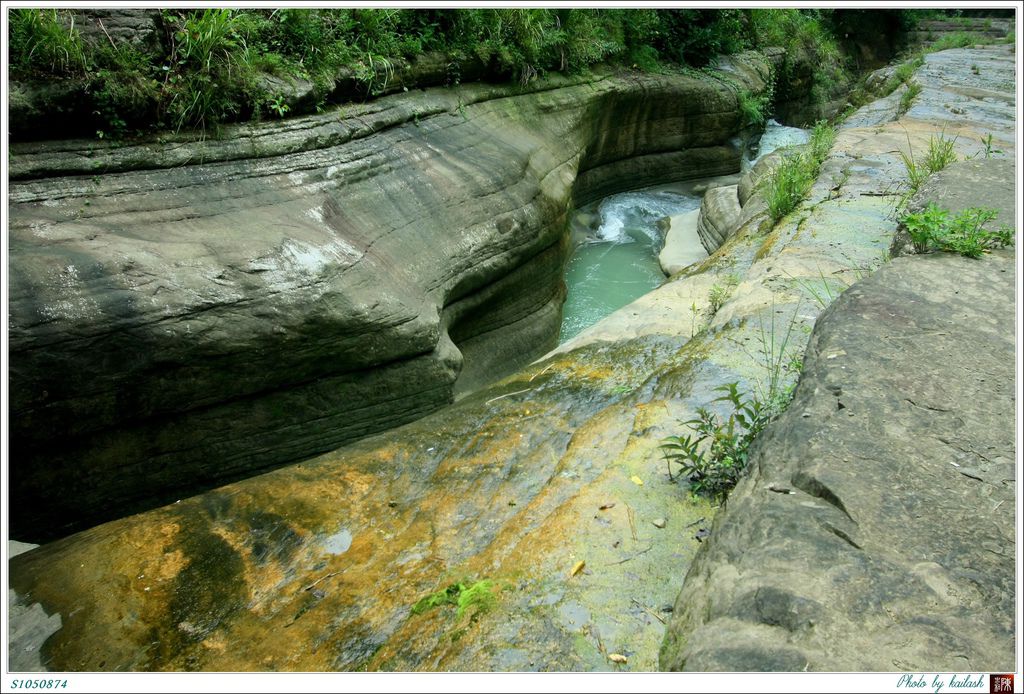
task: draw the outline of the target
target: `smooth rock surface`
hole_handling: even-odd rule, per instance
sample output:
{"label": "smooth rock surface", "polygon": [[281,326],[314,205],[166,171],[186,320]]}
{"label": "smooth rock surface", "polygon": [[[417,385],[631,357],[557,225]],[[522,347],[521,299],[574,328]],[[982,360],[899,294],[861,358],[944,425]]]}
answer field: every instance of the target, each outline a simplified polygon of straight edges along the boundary
{"label": "smooth rock surface", "polygon": [[[790,349],[773,357],[787,364],[802,351],[801,339],[820,310],[803,284],[826,274],[836,290],[850,265],[868,268],[880,261],[895,228],[885,191],[894,187],[901,171],[896,155],[879,155],[868,132],[853,131],[835,154],[838,166],[883,156],[886,165],[869,176],[852,176],[837,198],[820,185],[801,209],[816,221],[799,226],[795,217],[766,237],[754,218],[712,256],[578,335],[541,361],[431,416],[301,463],[59,540],[11,560],[11,577],[18,599],[63,619],[60,630],[36,646],[50,669],[239,670],[654,670],[665,628],[654,614],[678,594],[680,574],[700,545],[716,510],[670,478],[657,444],[719,396],[722,382],[739,381],[748,391],[764,387],[770,377],[758,336],[793,325]],[[474,620],[448,607],[413,615],[415,601],[456,582],[482,579],[501,585],[494,610]],[[734,274],[742,280],[717,314],[710,311],[709,289]],[[608,652],[627,656],[625,666],[608,661]],[[126,608],[139,617],[127,623],[118,617]],[[582,560],[586,566],[572,578],[569,571]]]}
{"label": "smooth rock surface", "polygon": [[713,188],[708,191],[702,200],[697,222],[696,230],[702,244],[708,253],[712,253],[719,248],[728,236],[732,234],[736,229],[740,220],[741,207],[738,195],[738,185]]}
{"label": "smooth rock surface", "polygon": [[704,248],[698,235],[698,217],[701,210],[694,210],[686,213],[669,217],[670,223],[666,234],[664,246],[659,255],[659,262],[664,273],[670,276],[706,258],[708,254]]}
{"label": "smooth rock surface", "polygon": [[[812,336],[795,401],[754,447],[751,474],[737,487],[685,579],[661,654],[661,667],[672,670],[995,671],[1013,667],[1014,627],[1014,499],[1014,251],[1009,249],[974,260],[938,253],[896,260],[844,292]],[[848,191],[858,190],[861,203],[883,192],[863,187],[888,172],[894,176],[888,195],[904,190],[906,169],[893,155],[927,152],[929,142],[942,136],[953,141],[957,158],[978,157],[989,134],[999,157],[956,163],[927,181],[910,204],[918,207],[931,200],[955,210],[976,203],[1002,210],[1001,219],[1014,218],[1014,136],[1012,52],[1003,46],[932,53],[914,77],[924,88],[909,110],[895,122],[842,129],[814,189],[827,189],[824,201],[808,214],[806,203],[786,218],[827,244],[843,244],[845,233],[877,235],[877,223],[849,207]],[[785,272],[820,303],[832,301],[845,270],[818,266],[820,280]],[[980,59],[996,95],[981,95],[971,66]]]}

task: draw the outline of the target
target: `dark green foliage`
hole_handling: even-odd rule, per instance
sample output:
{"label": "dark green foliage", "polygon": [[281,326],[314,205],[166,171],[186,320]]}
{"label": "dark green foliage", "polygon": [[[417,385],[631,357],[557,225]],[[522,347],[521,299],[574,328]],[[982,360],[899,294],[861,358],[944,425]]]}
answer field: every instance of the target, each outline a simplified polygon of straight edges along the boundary
{"label": "dark green foliage", "polygon": [[715,55],[734,53],[749,47],[743,33],[743,11],[736,9],[713,10],[697,9],[668,9],[659,12],[659,21],[652,45],[665,57],[676,62],[697,66],[706,65]]}
{"label": "dark green foliage", "polygon": [[772,419],[772,411],[757,399],[740,392],[736,382],[715,388],[725,394],[711,402],[725,402],[732,409],[724,419],[705,408],[698,408],[697,417],[684,423],[692,429],[695,434],[667,437],[660,446],[669,469],[669,475],[673,480],[672,463],[680,466],[679,473],[688,479],[694,492],[720,500],[734,487],[747,464],[750,444]]}
{"label": "dark green foliage", "polygon": [[786,58],[780,71],[781,83],[802,82],[802,76],[793,77],[794,63],[801,54],[813,66],[811,76],[814,101],[825,101],[846,83],[849,77],[849,67],[836,38],[825,19],[822,10],[774,9],[748,9],[747,31],[751,42],[755,47],[779,46],[786,49]]}
{"label": "dark green foliage", "polygon": [[768,116],[770,104],[770,94],[766,93],[755,95],[745,90],[738,92],[738,100],[740,111],[744,125],[751,125],[762,126],[766,121]]}
{"label": "dark green foliage", "polygon": [[[652,72],[676,64],[704,66],[716,56],[766,44],[814,49],[823,80],[838,63],[835,45],[819,10],[516,8],[419,9],[347,8],[211,9],[168,9],[162,13],[163,40],[147,52],[100,38],[83,41],[68,10],[18,9],[10,11],[10,63],[14,79],[84,79],[98,129],[113,135],[148,126],[207,129],[221,122],[286,112],[280,94],[268,93],[259,76],[266,74],[310,80],[321,105],[334,95],[339,79],[355,79],[369,96],[381,93],[394,76],[398,63],[430,51],[448,55],[450,85],[461,81],[460,65],[477,60],[490,75],[525,83],[550,72],[578,72],[598,63],[614,63]],[[749,102],[748,120],[767,114],[767,105]]]}
{"label": "dark green foliage", "polygon": [[938,207],[935,203],[930,203],[922,212],[908,213],[900,220],[911,239],[916,251],[920,253],[936,250],[954,252],[972,258],[978,258],[992,248],[1001,248],[1014,243],[1014,230],[1004,226],[995,231],[988,231],[982,227],[997,216],[996,210],[981,208],[966,208],[952,218],[949,211]]}

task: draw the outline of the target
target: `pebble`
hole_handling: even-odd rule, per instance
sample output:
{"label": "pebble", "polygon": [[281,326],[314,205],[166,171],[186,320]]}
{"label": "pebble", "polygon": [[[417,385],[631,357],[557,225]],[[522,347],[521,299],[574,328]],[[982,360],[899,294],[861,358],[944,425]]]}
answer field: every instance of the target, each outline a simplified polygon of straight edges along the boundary
{"label": "pebble", "polygon": [[668,522],[663,518],[659,518],[652,521],[653,525],[658,528],[664,528]]}

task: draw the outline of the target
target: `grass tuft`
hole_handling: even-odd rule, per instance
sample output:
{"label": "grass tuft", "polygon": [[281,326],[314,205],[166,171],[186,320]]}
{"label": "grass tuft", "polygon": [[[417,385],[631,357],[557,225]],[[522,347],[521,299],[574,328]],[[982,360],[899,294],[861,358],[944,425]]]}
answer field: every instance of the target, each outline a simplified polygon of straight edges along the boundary
{"label": "grass tuft", "polygon": [[801,201],[806,197],[818,175],[822,164],[827,157],[835,139],[835,130],[824,121],[820,121],[815,124],[806,150],[784,156],[781,163],[768,175],[765,190],[765,197],[772,221],[776,222],[794,210]]}

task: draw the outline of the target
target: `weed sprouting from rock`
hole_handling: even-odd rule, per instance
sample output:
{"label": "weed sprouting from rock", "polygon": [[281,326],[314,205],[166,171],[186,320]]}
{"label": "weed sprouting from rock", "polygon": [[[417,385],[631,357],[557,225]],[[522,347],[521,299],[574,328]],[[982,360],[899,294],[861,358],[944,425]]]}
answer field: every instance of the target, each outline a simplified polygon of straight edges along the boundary
{"label": "weed sprouting from rock", "polygon": [[996,210],[976,207],[964,209],[953,217],[948,210],[940,208],[934,203],[930,204],[920,212],[904,214],[900,224],[905,228],[916,251],[920,254],[934,250],[953,252],[972,258],[978,258],[991,249],[1004,247],[1014,243],[1014,229],[1004,226],[991,232],[983,227],[997,217]]}

